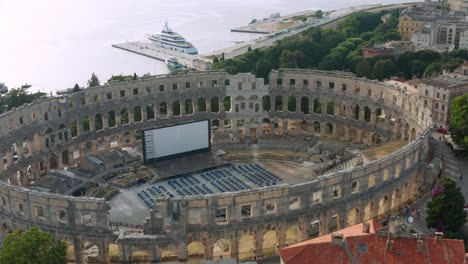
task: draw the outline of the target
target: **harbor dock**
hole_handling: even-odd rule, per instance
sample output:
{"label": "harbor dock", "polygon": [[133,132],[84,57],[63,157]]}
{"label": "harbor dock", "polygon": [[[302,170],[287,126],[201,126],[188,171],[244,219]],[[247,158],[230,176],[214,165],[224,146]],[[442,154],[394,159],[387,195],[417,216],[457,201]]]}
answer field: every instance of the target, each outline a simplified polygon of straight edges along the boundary
{"label": "harbor dock", "polygon": [[198,55],[191,55],[182,53],[168,49],[163,48],[155,46],[151,43],[137,41],[135,42],[129,42],[118,44],[114,44],[111,46],[120,49],[134,53],[158,60],[165,61],[171,57],[177,58],[178,62],[188,68],[203,71],[210,70],[212,69],[212,65],[211,61],[204,59]]}
{"label": "harbor dock", "polygon": [[[205,54],[191,55],[156,46],[150,43],[140,42],[130,42],[112,45],[113,47],[128,51],[155,59],[164,61],[171,57],[175,57],[179,63],[189,68],[204,71],[212,69],[212,58],[224,56],[225,59],[230,59],[243,54],[247,52],[251,49],[259,49],[271,46],[278,41],[284,38],[298,34],[312,27],[334,28],[347,17],[357,12],[378,12],[384,10],[403,8],[413,5],[415,3],[399,3],[401,4],[381,5],[365,5],[324,12],[326,13],[320,18],[311,18],[316,11],[304,11],[283,17],[273,18],[233,30],[244,30],[244,32],[257,33],[272,32],[258,38],[242,42],[229,47],[213,51]],[[261,24],[265,24],[260,27]]]}

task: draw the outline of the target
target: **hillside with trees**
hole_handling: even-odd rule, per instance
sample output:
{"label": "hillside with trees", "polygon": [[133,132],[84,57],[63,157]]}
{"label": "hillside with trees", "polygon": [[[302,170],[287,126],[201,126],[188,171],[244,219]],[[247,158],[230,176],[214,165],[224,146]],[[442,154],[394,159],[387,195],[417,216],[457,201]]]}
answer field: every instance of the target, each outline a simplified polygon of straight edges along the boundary
{"label": "hillside with trees", "polygon": [[[224,69],[231,74],[242,72],[253,72],[257,77],[266,78],[272,69],[287,68],[296,68],[350,71],[361,77],[380,80],[393,76],[399,76],[407,78],[439,75],[444,70],[453,70],[468,57],[468,50],[457,50],[441,53],[429,50],[409,51],[396,58],[388,56],[379,56],[367,58],[363,58],[362,49],[376,43],[382,43],[392,40],[400,40],[397,30],[399,13],[397,9],[391,12],[385,11],[377,13],[357,13],[348,17],[335,28],[323,29],[319,27],[311,28],[297,35],[285,38],[270,47],[263,49],[255,49],[233,59],[215,58],[214,69]],[[380,18],[387,13],[392,15],[384,21]]]}

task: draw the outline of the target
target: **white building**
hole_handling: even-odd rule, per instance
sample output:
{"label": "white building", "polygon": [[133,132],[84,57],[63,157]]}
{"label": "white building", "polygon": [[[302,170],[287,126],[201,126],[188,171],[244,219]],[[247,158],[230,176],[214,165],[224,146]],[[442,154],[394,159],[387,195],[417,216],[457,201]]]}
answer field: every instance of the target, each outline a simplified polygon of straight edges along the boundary
{"label": "white building", "polygon": [[415,47],[416,49],[427,48],[432,47],[433,45],[432,40],[433,40],[432,36],[431,25],[429,24],[425,24],[421,29],[414,32],[411,36],[411,41]]}
{"label": "white building", "polygon": [[459,43],[459,48],[462,49],[468,49],[468,30],[465,30],[465,31],[461,33]]}

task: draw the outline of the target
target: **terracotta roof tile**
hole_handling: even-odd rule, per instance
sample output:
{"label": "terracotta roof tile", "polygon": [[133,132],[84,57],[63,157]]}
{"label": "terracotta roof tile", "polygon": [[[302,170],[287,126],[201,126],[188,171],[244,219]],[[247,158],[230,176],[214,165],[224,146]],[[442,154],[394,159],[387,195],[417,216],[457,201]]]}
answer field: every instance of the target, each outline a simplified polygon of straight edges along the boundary
{"label": "terracotta roof tile", "polygon": [[[417,239],[409,238],[389,238],[393,241],[392,248],[387,250],[387,237],[383,236],[376,236],[374,227],[381,227],[377,222],[370,222],[371,229],[369,233],[362,233],[362,224],[357,225],[346,228],[337,232],[344,234],[346,241],[355,263],[364,264],[376,264],[380,263],[393,264],[402,264],[406,263],[417,264],[431,264],[464,263],[465,254],[463,240],[445,239],[437,240],[434,238],[423,238],[418,251],[418,243]],[[309,240],[293,246],[286,248],[280,250],[280,256],[285,264],[332,263],[345,264],[352,263],[351,257],[346,251],[344,246],[331,245],[331,234]]]}

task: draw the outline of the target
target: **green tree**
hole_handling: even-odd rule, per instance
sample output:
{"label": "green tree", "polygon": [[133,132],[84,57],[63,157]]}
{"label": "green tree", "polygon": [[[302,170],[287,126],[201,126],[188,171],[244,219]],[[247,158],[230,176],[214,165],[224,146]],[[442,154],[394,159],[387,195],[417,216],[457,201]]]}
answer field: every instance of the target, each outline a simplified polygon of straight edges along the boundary
{"label": "green tree", "polygon": [[62,242],[58,241],[54,241],[52,237],[49,233],[43,232],[37,227],[33,227],[23,233],[16,231],[10,234],[5,238],[2,251],[0,253],[0,263],[29,264],[67,264],[67,256],[66,245]]}
{"label": "green tree", "polygon": [[284,50],[281,54],[280,59],[280,68],[297,68],[297,61],[296,57],[294,53],[288,50]]}
{"label": "green tree", "polygon": [[268,76],[271,71],[272,67],[269,61],[265,59],[261,59],[263,60],[258,61],[255,66],[255,70],[256,76],[260,78],[264,78],[266,80]]}
{"label": "green tree", "polygon": [[363,59],[357,63],[355,69],[355,74],[359,77],[370,76],[371,74],[371,68],[368,61],[365,59]]}
{"label": "green tree", "polygon": [[134,73],[133,78],[133,80],[137,80],[138,77],[136,73]]}
{"label": "green tree", "polygon": [[323,16],[323,11],[321,10],[319,10],[315,12],[313,16],[313,17],[318,18],[322,18]]}
{"label": "green tree", "polygon": [[384,60],[379,60],[374,64],[372,72],[372,75],[374,79],[382,80],[383,79],[391,76],[395,73],[396,69],[396,68],[392,60],[388,59],[382,59]]}
{"label": "green tree", "polygon": [[464,210],[464,198],[461,190],[451,178],[442,178],[436,186],[431,191],[431,200],[428,204],[427,208],[428,208],[426,220],[427,227],[437,229],[435,230],[448,233],[452,232],[454,233],[459,231],[466,221],[467,214]]}
{"label": "green tree", "polygon": [[441,74],[442,72],[442,65],[439,63],[433,63],[429,65],[425,68],[424,75],[426,77],[436,76]]}
{"label": "green tree", "polygon": [[463,146],[468,147],[468,94],[465,94],[454,98],[451,103],[450,110],[450,125],[452,137],[456,144],[459,144]]}
{"label": "green tree", "polygon": [[100,82],[98,78],[93,71],[90,81],[89,79],[88,82],[88,87],[91,87],[100,86]]}
{"label": "green tree", "polygon": [[0,113],[2,113],[21,106],[25,104],[30,103],[38,99],[45,98],[48,96],[44,93],[39,92],[33,93],[29,92],[27,87],[23,87],[17,88],[10,89],[7,93],[0,97]]}
{"label": "green tree", "polygon": [[81,90],[78,84],[75,84],[74,89],[73,87],[73,92],[79,92]]}
{"label": "green tree", "polygon": [[322,61],[321,61],[319,65],[319,69],[324,70],[337,70],[342,69],[343,63],[343,59],[341,54],[339,53],[334,52],[324,57]]}
{"label": "green tree", "polygon": [[414,76],[418,76],[418,77],[422,76],[425,70],[427,65],[425,61],[423,60],[417,59],[411,62],[411,77]]}

